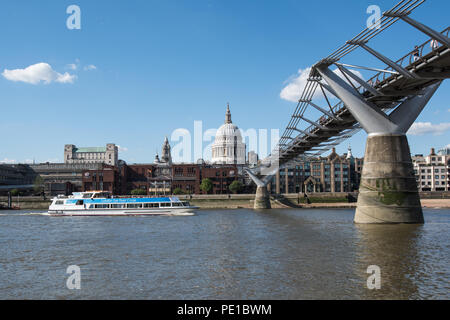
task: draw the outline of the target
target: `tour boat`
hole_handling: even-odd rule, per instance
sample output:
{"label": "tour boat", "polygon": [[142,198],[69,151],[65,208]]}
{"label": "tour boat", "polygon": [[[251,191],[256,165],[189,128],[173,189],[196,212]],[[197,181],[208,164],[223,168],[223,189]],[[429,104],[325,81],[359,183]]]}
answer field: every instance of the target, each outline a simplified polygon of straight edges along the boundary
{"label": "tour boat", "polygon": [[188,202],[182,201],[176,197],[116,197],[111,195],[111,193],[102,191],[94,191],[90,192],[80,192],[74,193],[70,196],[58,196],[53,199],[48,211],[48,214],[52,216],[129,216],[152,215],[192,215],[192,212],[199,207],[191,206]]}

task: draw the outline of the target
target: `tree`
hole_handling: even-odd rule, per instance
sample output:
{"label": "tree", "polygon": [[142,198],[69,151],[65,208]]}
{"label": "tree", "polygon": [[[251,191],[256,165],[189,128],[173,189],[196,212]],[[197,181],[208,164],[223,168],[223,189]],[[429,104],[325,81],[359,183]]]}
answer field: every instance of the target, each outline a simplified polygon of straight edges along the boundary
{"label": "tree", "polygon": [[180,195],[184,194],[184,191],[180,188],[178,187],[174,189],[173,192],[174,195]]}
{"label": "tree", "polygon": [[142,189],[134,189],[131,191],[131,195],[147,195],[147,194],[146,190]]}
{"label": "tree", "polygon": [[236,180],[230,184],[229,189],[232,193],[238,193],[243,190],[243,185],[240,181]]}
{"label": "tree", "polygon": [[39,175],[35,178],[34,184],[34,188],[33,186],[35,192],[38,193],[42,192],[44,186],[44,182],[43,178]]}
{"label": "tree", "polygon": [[213,189],[213,185],[212,181],[208,178],[206,178],[202,180],[200,187],[201,190],[207,193],[208,193]]}
{"label": "tree", "polygon": [[19,190],[17,189],[13,189],[10,191],[11,195],[11,196],[15,196],[19,195]]}

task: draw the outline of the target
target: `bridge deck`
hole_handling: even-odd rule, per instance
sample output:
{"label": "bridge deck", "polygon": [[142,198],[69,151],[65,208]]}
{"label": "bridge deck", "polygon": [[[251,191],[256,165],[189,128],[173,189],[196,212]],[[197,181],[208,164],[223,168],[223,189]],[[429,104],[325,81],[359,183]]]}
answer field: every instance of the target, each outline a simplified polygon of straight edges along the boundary
{"label": "bridge deck", "polygon": [[[397,61],[397,64],[414,74],[415,78],[409,78],[394,72],[391,68],[387,68],[385,72],[379,72],[366,82],[378,91],[382,95],[376,95],[362,87],[355,87],[361,95],[381,109],[386,111],[394,109],[409,96],[417,94],[423,89],[434,83],[450,77],[450,49],[440,43],[432,48],[431,39],[418,47],[419,54],[417,59],[417,48]],[[360,129],[358,123],[341,101],[331,109],[335,116],[331,117],[324,115],[315,122],[322,127],[313,124],[305,129],[297,130],[298,121],[291,121],[279,143],[279,161],[280,165],[291,162],[302,155],[307,155],[308,151],[318,150],[317,155],[349,137]],[[310,75],[310,89],[313,93],[320,85],[321,78],[313,68]],[[302,117],[305,107],[300,115],[293,114],[293,119]],[[450,27],[441,32],[448,37]],[[300,101],[299,104],[304,103],[308,105],[308,101]],[[327,64],[335,63],[337,61],[331,61]],[[301,132],[295,136],[294,132]]]}

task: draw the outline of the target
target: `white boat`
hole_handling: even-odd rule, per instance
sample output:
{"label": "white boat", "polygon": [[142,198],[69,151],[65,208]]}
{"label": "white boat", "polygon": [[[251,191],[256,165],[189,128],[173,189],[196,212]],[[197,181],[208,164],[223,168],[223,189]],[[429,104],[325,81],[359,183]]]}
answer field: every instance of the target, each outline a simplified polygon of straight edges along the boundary
{"label": "white boat", "polygon": [[158,215],[190,215],[199,207],[191,206],[187,201],[182,201],[177,197],[116,197],[111,195],[111,193],[102,191],[93,191],[91,192],[82,192],[74,193],[70,196],[58,196],[53,199],[48,211],[48,214],[52,216],[123,216]]}

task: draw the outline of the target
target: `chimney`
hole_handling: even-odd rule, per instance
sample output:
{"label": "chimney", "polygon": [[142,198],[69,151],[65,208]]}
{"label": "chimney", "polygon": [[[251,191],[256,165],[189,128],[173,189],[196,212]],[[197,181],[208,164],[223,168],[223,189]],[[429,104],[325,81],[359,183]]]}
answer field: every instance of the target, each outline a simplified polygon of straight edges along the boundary
{"label": "chimney", "polygon": [[431,148],[431,152],[430,155],[435,155],[435,148]]}

